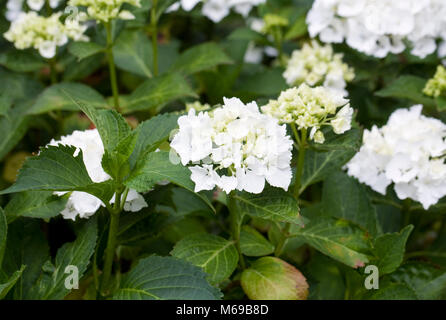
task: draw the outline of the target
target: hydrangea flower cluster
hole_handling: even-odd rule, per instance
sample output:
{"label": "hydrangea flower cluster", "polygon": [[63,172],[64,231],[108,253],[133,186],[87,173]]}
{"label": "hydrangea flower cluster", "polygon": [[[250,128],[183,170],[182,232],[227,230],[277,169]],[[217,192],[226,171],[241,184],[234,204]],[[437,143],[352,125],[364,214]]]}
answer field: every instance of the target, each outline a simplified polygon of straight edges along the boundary
{"label": "hydrangea flower cluster", "polygon": [[[12,21],[16,20],[23,11],[23,5],[25,2],[25,0],[8,0],[6,7],[6,16],[7,20]],[[45,4],[45,0],[26,0],[26,3],[30,10],[36,11],[36,12],[41,10]],[[59,7],[60,0],[49,0],[49,4],[52,9]]]}
{"label": "hydrangea flower cluster", "polygon": [[325,87],[341,91],[345,95],[349,94],[345,91],[346,83],[352,81],[355,75],[353,69],[343,62],[343,55],[339,53],[335,55],[331,45],[321,46],[315,39],[310,43],[305,43],[301,49],[293,51],[292,55],[288,62],[286,70],[283,75],[286,80],[288,85],[295,86],[305,83],[310,86],[321,85]]}
{"label": "hydrangea flower cluster", "polygon": [[126,3],[136,7],[141,7],[141,0],[69,0],[68,4],[72,6],[82,6],[87,8],[88,15],[93,19],[97,21],[106,23],[114,19],[118,18],[124,20],[132,20],[136,18],[130,11],[126,10],[122,10],[122,5]]}
{"label": "hydrangea flower cluster", "polygon": [[[277,100],[270,100],[268,104],[262,107],[262,111],[278,119],[280,123],[291,123],[296,124],[299,130],[306,129],[310,129],[310,138],[317,143],[322,143],[326,140],[320,128],[325,125],[332,126],[333,130],[336,134],[342,134],[351,129],[351,124],[354,110],[350,107],[349,100],[343,98],[343,94],[338,91],[326,88],[321,86],[312,88],[304,83],[298,87],[294,87],[282,92]],[[338,111],[337,109],[343,107]]]}
{"label": "hydrangea flower cluster", "polygon": [[16,48],[22,50],[32,48],[38,50],[41,56],[48,59],[53,58],[56,54],[57,47],[65,45],[69,38],[78,41],[88,41],[88,37],[84,35],[87,26],[80,24],[79,21],[69,22],[64,24],[60,21],[61,13],[56,13],[48,17],[39,16],[36,12],[32,11],[26,13],[21,13],[17,19],[12,22],[9,30],[3,35],[7,40],[14,43]]}
{"label": "hydrangea flower cluster", "polygon": [[[84,163],[88,173],[93,182],[99,183],[110,179],[110,177],[103,169],[101,163],[104,152],[103,144],[97,129],[82,131],[75,131],[70,135],[61,137],[61,139],[57,141],[53,139],[49,144],[50,146],[67,145],[73,146],[77,148],[74,156],[78,156],[79,150],[82,150]],[[102,201],[93,195],[83,192],[75,191],[70,194],[66,207],[61,213],[65,219],[70,219],[74,220],[78,216],[81,218],[87,218],[93,215],[100,207],[104,205]],[[136,212],[147,206],[147,204],[142,196],[134,190],[130,189],[124,205],[124,210],[129,211]],[[66,194],[66,192],[56,192],[57,195],[61,195]],[[114,203],[114,197],[111,202]]]}
{"label": "hydrangea flower cluster", "polygon": [[252,102],[246,105],[237,98],[225,99],[223,106],[212,111],[196,113],[195,109],[191,109],[188,114],[178,118],[179,130],[169,146],[179,155],[183,165],[190,165],[191,178],[195,183],[195,191],[210,190],[217,186],[228,193],[235,189],[252,193],[261,193],[265,185],[265,179],[270,185],[288,190],[292,175],[290,164],[291,159],[292,141],[286,133],[286,126],[278,124],[277,120],[261,113],[256,103]]}
{"label": "hydrangea flower cluster", "polygon": [[245,17],[249,14],[252,8],[261,4],[267,0],[181,0],[171,6],[168,10],[169,12],[178,10],[181,6],[186,12],[192,10],[199,2],[203,2],[202,13],[211,20],[216,23],[220,22],[224,18],[229,14],[232,9]]}
{"label": "hydrangea flower cluster", "polygon": [[423,91],[426,95],[434,97],[437,97],[444,93],[446,93],[446,70],[444,66],[439,65],[433,78],[428,81]]}
{"label": "hydrangea flower cluster", "polygon": [[421,114],[422,110],[422,105],[416,105],[409,109],[399,109],[391,115],[387,124],[381,128],[373,126],[371,130],[365,130],[363,138],[363,145],[359,151],[346,166],[349,175],[355,177],[361,182],[368,185],[377,192],[385,194],[388,186],[393,182],[396,194],[401,199],[410,198],[420,202],[426,210],[446,194],[446,166],[444,158],[446,154],[446,125],[437,119],[425,117]]}
{"label": "hydrangea flower cluster", "polygon": [[443,39],[438,52],[439,56],[446,56],[446,2],[442,0],[316,0],[307,17],[307,22],[311,37],[319,36],[321,41],[329,43],[339,43],[345,40],[348,45],[366,54],[381,58],[385,57],[389,52],[396,54],[403,52],[406,47],[406,42],[410,43],[411,53],[416,56],[423,58],[429,54],[434,53],[437,48],[436,38]]}

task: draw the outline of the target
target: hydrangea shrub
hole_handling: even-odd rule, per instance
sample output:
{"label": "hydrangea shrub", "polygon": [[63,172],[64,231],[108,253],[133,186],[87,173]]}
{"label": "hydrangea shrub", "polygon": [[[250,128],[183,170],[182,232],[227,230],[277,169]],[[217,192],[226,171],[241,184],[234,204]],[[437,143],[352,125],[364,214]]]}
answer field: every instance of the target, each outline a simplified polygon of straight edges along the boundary
{"label": "hydrangea shrub", "polygon": [[[446,49],[446,2],[440,0],[104,0],[6,0],[0,9],[0,272],[0,299],[58,300],[63,299],[202,300],[439,299],[446,299]],[[64,271],[76,268],[80,281],[69,287]],[[371,268],[379,274],[370,286]]]}

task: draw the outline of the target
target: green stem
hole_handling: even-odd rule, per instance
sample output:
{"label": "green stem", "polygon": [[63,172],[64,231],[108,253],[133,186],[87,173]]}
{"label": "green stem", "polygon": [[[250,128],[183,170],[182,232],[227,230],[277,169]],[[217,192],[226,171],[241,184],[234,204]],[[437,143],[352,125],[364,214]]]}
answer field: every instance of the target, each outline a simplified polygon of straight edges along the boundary
{"label": "green stem", "polygon": [[273,35],[276,48],[278,51],[278,58],[281,66],[285,66],[286,63],[285,60],[283,52],[283,38],[282,31],[280,27],[278,27],[273,31]]}
{"label": "green stem", "polygon": [[233,196],[233,191],[228,196],[227,200],[228,202],[228,207],[230,215],[230,221],[232,237],[235,242],[236,247],[239,255],[239,262],[242,269],[246,269],[246,266],[240,245],[240,239],[241,217],[239,212],[236,201]]}
{"label": "green stem", "polygon": [[117,242],[117,236],[119,228],[120,213],[121,213],[123,207],[122,203],[125,203],[127,193],[125,188],[124,193],[124,198],[122,189],[115,193],[115,202],[113,206],[107,205],[110,215],[110,224],[107,245],[105,252],[105,260],[104,264],[102,280],[101,285],[101,293],[104,297],[109,294],[110,281],[112,270],[113,262],[115,254]]}
{"label": "green stem", "polygon": [[55,57],[50,59],[49,58],[48,62],[50,70],[50,74],[51,84],[53,85],[57,83],[58,82],[56,66],[57,62]]}
{"label": "green stem", "polygon": [[283,250],[285,246],[289,236],[289,232],[291,227],[291,224],[290,223],[286,223],[285,227],[282,230],[281,238],[280,239],[278,245],[277,245],[274,253],[276,257],[279,257],[282,253]]}
{"label": "green stem", "polygon": [[[307,134],[307,130],[302,128],[301,134],[301,138],[299,138],[299,134],[296,128],[294,123],[292,123],[291,126],[296,140],[299,146],[298,155],[298,160],[295,177],[294,189],[293,194],[297,202],[299,199],[301,184],[301,179],[302,175],[305,156]],[[289,232],[291,227],[291,223],[286,223],[285,227],[282,230],[281,236],[275,250],[275,256],[280,256],[284,248],[289,237]]]}
{"label": "green stem", "polygon": [[153,2],[151,12],[151,17],[152,37],[153,59],[153,68],[154,76],[158,76],[159,71],[158,68],[158,22],[156,10],[157,10],[157,0],[153,0]]}
{"label": "green stem", "polygon": [[295,123],[291,123],[290,125],[292,129],[294,136],[299,147],[301,144],[301,142],[298,131],[297,130]]}
{"label": "green stem", "polygon": [[294,188],[294,193],[293,191],[294,196],[297,200],[301,192],[301,180],[302,176],[305,157],[306,145],[307,134],[307,130],[306,129],[302,129],[301,134],[301,138],[299,148],[298,161],[296,169]]}
{"label": "green stem", "polygon": [[101,287],[101,292],[104,296],[108,295],[109,284],[111,276],[113,261],[115,253],[117,236],[119,225],[120,213],[111,213],[110,217],[111,216],[109,232],[107,246],[105,253],[105,260],[102,280]]}
{"label": "green stem", "polygon": [[114,60],[113,49],[114,41],[113,43],[112,27],[111,22],[107,22],[105,25],[107,36],[107,42],[106,53],[109,66],[110,77],[111,85],[114,101],[114,105],[115,109],[119,112],[120,111],[119,94],[116,69]]}
{"label": "green stem", "polygon": [[410,207],[411,209],[412,200],[409,198],[408,198],[403,201],[402,211],[403,217],[403,227],[409,225],[410,221],[411,212]]}

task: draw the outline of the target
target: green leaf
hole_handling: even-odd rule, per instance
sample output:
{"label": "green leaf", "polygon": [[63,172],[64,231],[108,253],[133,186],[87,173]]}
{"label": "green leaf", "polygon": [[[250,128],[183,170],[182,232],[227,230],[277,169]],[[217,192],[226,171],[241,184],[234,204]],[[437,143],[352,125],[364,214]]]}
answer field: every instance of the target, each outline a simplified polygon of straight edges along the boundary
{"label": "green leaf", "polygon": [[244,270],[241,277],[241,284],[249,299],[254,300],[306,300],[308,293],[308,285],[305,278],[300,271],[293,266],[278,258],[274,257],[262,257],[254,262],[249,268]]}
{"label": "green leaf", "polygon": [[121,140],[115,148],[111,151],[106,150],[103,156],[101,164],[105,172],[107,172],[114,180],[120,181],[130,173],[130,166],[129,159],[132,153],[136,143],[137,135],[135,131],[131,131],[129,135]]}
{"label": "green leaf", "polygon": [[443,269],[437,268],[428,264],[419,262],[413,262],[404,264],[393,273],[389,277],[393,283],[405,284],[406,286],[410,288],[417,298],[423,300],[431,300],[444,299],[446,296],[446,271]]}
{"label": "green leaf", "polygon": [[27,131],[30,123],[30,118],[25,114],[30,106],[30,103],[20,103],[20,104],[8,110],[5,116],[0,117],[0,160],[2,160],[15,146],[23,137]]}
{"label": "green leaf", "polygon": [[103,108],[107,107],[106,100],[98,92],[86,85],[78,83],[65,82],[53,85],[44,90],[39,96],[34,104],[29,111],[28,114],[41,114],[56,110],[73,111],[77,111],[78,107],[76,103],[65,94],[67,93],[78,98],[79,102],[90,105],[95,108]]}
{"label": "green leaf", "polygon": [[7,96],[0,96],[0,116],[6,116],[12,105],[13,101],[13,100],[11,97]]}
{"label": "green leaf", "polygon": [[2,208],[0,206],[0,270],[1,270],[3,258],[4,256],[6,246],[7,234],[8,226],[5,214]]}
{"label": "green leaf", "polygon": [[111,177],[120,182],[130,172],[130,165],[128,161],[133,151],[137,140],[137,132],[132,131],[130,126],[122,115],[114,110],[98,110],[73,98],[68,92],[64,92],[90,119],[95,125],[99,133],[104,146],[105,152],[102,159],[102,167]]}
{"label": "green leaf", "polygon": [[[124,183],[126,186],[139,192],[145,192],[153,188],[156,183],[167,180],[192,192],[194,192],[195,185],[190,179],[191,171],[186,167],[179,164],[174,164],[170,158],[169,152],[165,151],[160,151],[158,152],[152,152],[147,154],[139,160],[131,174]],[[197,194],[215,213],[215,210],[207,197],[203,194],[197,193]]]}
{"label": "green leaf", "polygon": [[191,48],[183,52],[171,68],[171,70],[176,72],[180,72],[186,75],[193,74],[205,70],[211,69],[219,65],[224,64],[231,64],[232,61],[227,55],[217,44],[213,43],[205,43]]}
{"label": "green leaf", "polygon": [[196,95],[183,76],[178,73],[169,73],[147,80],[138,87],[128,98],[127,104],[122,106],[124,114],[140,111],[144,111],[154,109],[158,110],[168,103],[181,98],[188,97],[196,97]]}
{"label": "green leaf", "polygon": [[4,299],[4,298],[8,293],[14,286],[20,278],[21,277],[24,270],[25,270],[26,266],[22,265],[20,269],[13,273],[13,274],[8,280],[6,283],[0,284],[0,300]]}
{"label": "green leaf", "polygon": [[202,221],[196,217],[190,216],[191,217],[186,217],[179,219],[179,220],[169,224],[166,228],[163,229],[161,234],[163,239],[173,244],[176,244],[184,238],[191,235],[201,233],[205,233],[207,232],[204,225]]}
{"label": "green leaf", "polygon": [[161,143],[167,140],[170,136],[173,130],[178,127],[177,121],[179,116],[174,114],[163,114],[154,117],[140,124],[136,130],[138,137],[130,162],[134,165],[139,158],[146,155],[148,153],[155,151],[159,147]]}
{"label": "green leaf", "polygon": [[381,275],[391,273],[399,267],[403,261],[405,250],[406,243],[408,238],[410,234],[413,229],[413,225],[408,225],[398,233],[394,233],[386,234],[380,236],[375,239],[373,251],[378,260],[374,263],[378,268]]}
{"label": "green leaf", "polygon": [[326,178],[331,173],[336,170],[338,170],[352,158],[359,150],[361,142],[361,134],[359,129],[354,128],[342,135],[331,134],[327,136],[326,146],[322,146],[328,151],[320,150],[320,151],[311,149],[306,152],[303,172],[302,177],[302,185],[300,190],[300,194],[310,185]]}
{"label": "green leaf", "polygon": [[170,181],[191,191],[194,189],[194,185],[190,178],[191,171],[186,167],[179,164],[174,164],[170,159],[169,151],[160,151],[148,153],[143,157],[141,157],[135,169],[125,182],[127,186],[141,192],[145,192],[153,188],[155,184],[161,181]]}
{"label": "green leaf", "polygon": [[259,42],[263,40],[264,39],[263,35],[247,27],[236,28],[227,38],[229,40],[244,40],[249,42],[250,41],[255,41]]}
{"label": "green leaf", "polygon": [[0,194],[4,194],[32,190],[65,191],[70,191],[93,184],[92,180],[89,176],[84,164],[83,159],[82,150],[79,150],[79,154],[75,157],[76,147],[61,145],[59,146],[50,146],[43,148],[38,156],[28,157],[20,170],[16,183],[6,190],[3,190]]}
{"label": "green leaf", "polygon": [[374,300],[417,300],[417,296],[415,294],[407,285],[399,283],[391,283],[393,282],[383,280],[380,284],[380,288],[377,290],[373,290],[369,293],[364,296],[365,299]]}
{"label": "green leaf", "polygon": [[307,32],[306,17],[306,15],[303,15],[296,20],[290,28],[285,35],[285,40],[290,40],[304,36]]}
{"label": "green leaf", "polygon": [[419,103],[430,107],[434,107],[435,103],[433,99],[428,97],[423,94],[423,90],[426,84],[427,80],[422,78],[410,75],[402,75],[385,88],[374,93],[380,97],[402,98],[410,100],[416,103]]}
{"label": "green leaf", "polygon": [[68,198],[66,197],[59,197],[53,194],[53,192],[47,191],[30,191],[26,192],[22,192],[14,195],[5,208],[5,212],[9,223],[17,218],[21,216],[25,217],[47,219],[57,216],[65,208]]}
{"label": "green leaf", "polygon": [[[65,244],[58,250],[52,272],[48,270],[44,270],[41,277],[33,288],[30,295],[31,299],[48,300],[57,300],[62,299],[71,291],[65,287],[65,279],[66,277],[65,270],[67,266],[77,266],[80,280],[86,271],[95,248],[98,234],[96,218],[92,217],[87,221],[78,234],[74,242]],[[51,263],[48,260],[47,265]]]}
{"label": "green leaf", "polygon": [[150,68],[150,64],[152,60],[152,46],[146,34],[140,30],[132,31],[134,30],[125,30],[118,37],[113,48],[114,60],[117,66],[121,69],[148,78],[153,77]]}
{"label": "green leaf", "polygon": [[309,300],[344,300],[346,287],[344,282],[345,280],[344,276],[336,261],[320,253],[315,253],[309,262],[305,267],[304,272],[307,276],[310,287]]}
{"label": "green leaf", "polygon": [[309,223],[303,228],[292,226],[290,236],[299,239],[325,254],[351,267],[356,268],[364,265],[369,262],[368,256],[364,253],[371,249],[366,237],[366,233],[344,221],[326,217],[311,217]]}
{"label": "green leaf", "polygon": [[166,257],[153,256],[140,260],[137,266],[124,276],[121,282],[120,288],[113,297],[116,300],[215,300],[221,297],[219,290],[209,285],[206,279],[206,273],[199,268],[187,262],[171,257]]}
{"label": "green leaf", "polygon": [[[145,195],[145,200],[150,206],[130,215],[124,215],[120,221],[119,242],[123,244],[130,245],[135,244],[139,246],[141,241],[145,241],[158,236],[162,236],[173,243],[175,243],[185,236],[197,231],[206,232],[202,223],[198,223],[197,219],[185,221],[188,215],[193,214],[205,214],[210,216],[214,213],[206,202],[197,195],[185,189],[177,187],[173,188],[167,187],[156,188],[156,189]],[[172,206],[159,205],[162,203],[168,203]]]}
{"label": "green leaf", "polygon": [[374,236],[378,233],[377,214],[374,207],[368,197],[366,187],[347,175],[347,174],[341,171],[338,171],[331,174],[325,179],[322,194],[322,201],[324,213],[333,217],[345,219],[354,223],[362,227]]}
{"label": "green leaf", "polygon": [[288,86],[282,74],[283,70],[279,68],[274,68],[270,69],[263,69],[259,72],[242,77],[239,80],[239,84],[237,87],[237,91],[243,94],[251,94],[257,96],[268,96],[279,95],[281,91],[282,91],[288,88]]}
{"label": "green leaf", "polygon": [[71,56],[72,60],[68,61],[67,65],[65,69],[62,77],[63,81],[81,81],[87,78],[101,68],[103,64],[104,56],[100,54],[96,54],[88,57],[78,62],[74,56]]}
{"label": "green leaf", "polygon": [[80,61],[96,54],[105,51],[105,48],[104,48],[98,44],[93,42],[72,42],[68,47],[68,51],[79,59],[77,60]]}
{"label": "green leaf", "polygon": [[31,78],[24,75],[11,72],[4,71],[3,69],[0,69],[0,77],[2,80],[2,85],[0,88],[0,96],[7,96],[15,101],[22,100],[33,99],[37,95],[38,95],[43,88],[43,85],[39,82]]}
{"label": "green leaf", "polygon": [[237,250],[233,241],[229,241],[221,237],[210,234],[202,233],[198,233],[186,237],[177,243],[171,253],[171,255],[178,258],[189,262],[203,269],[208,275],[208,279],[210,283],[216,284],[228,278],[235,271],[239,259]]}
{"label": "green leaf", "polygon": [[82,151],[80,149],[78,155],[74,157],[77,147],[60,145],[61,146],[50,146],[43,148],[38,156],[32,157],[28,157],[19,172],[16,183],[9,188],[5,190],[0,191],[0,195],[3,194],[34,190],[47,191],[84,191],[96,196],[105,202],[109,201],[113,194],[112,188],[108,185],[112,182],[94,183],[89,176],[83,161]]}
{"label": "green leaf", "polygon": [[242,214],[247,214],[254,217],[280,222],[287,222],[295,224],[302,224],[302,221],[298,204],[292,196],[282,189],[270,187],[266,187],[261,194],[254,194],[246,192],[238,192],[234,194],[234,198],[235,198]]}
{"label": "green leaf", "polygon": [[156,183],[162,181],[167,180],[192,191],[194,190],[194,184],[190,179],[191,172],[188,168],[179,164],[173,164],[169,157],[169,152],[165,151],[161,151],[157,152],[153,152],[149,153],[138,163],[136,168],[125,182],[125,185],[140,192],[145,192],[153,188]]}
{"label": "green leaf", "polygon": [[437,109],[441,112],[446,111],[446,97],[444,96],[439,96],[434,100],[436,101]]}
{"label": "green leaf", "polygon": [[40,276],[43,264],[50,258],[50,252],[46,237],[42,230],[40,221],[33,219],[19,219],[8,225],[8,237],[6,246],[5,257],[3,265],[3,270],[7,274],[11,274],[20,269],[23,264],[27,266],[22,275],[20,280],[15,286],[13,290],[13,299],[20,300],[29,298],[30,289],[36,282]]}
{"label": "green leaf", "polygon": [[104,146],[104,149],[109,152],[113,152],[115,149],[123,139],[127,138],[131,132],[131,128],[122,115],[114,110],[99,110],[79,100],[78,99],[79,93],[74,92],[73,94],[64,90],[65,96],[73,102],[80,110],[84,112],[97,128]]}
{"label": "green leaf", "polygon": [[247,256],[251,256],[255,257],[268,255],[274,252],[274,246],[262,235],[255,229],[246,225],[242,227],[240,235],[240,245],[242,253]]}
{"label": "green leaf", "polygon": [[0,65],[4,66],[9,69],[16,72],[31,72],[40,70],[48,64],[41,58],[39,54],[27,51],[26,52],[15,50],[6,53],[0,54]]}

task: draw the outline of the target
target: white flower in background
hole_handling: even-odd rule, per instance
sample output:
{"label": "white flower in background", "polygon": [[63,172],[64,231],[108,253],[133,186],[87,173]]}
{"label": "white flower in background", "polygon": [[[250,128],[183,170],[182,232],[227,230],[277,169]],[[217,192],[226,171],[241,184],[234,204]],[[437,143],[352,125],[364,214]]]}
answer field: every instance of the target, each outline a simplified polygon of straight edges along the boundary
{"label": "white flower in background", "polygon": [[[255,42],[251,41],[248,45],[244,58],[244,62],[249,63],[258,64],[262,62],[264,56],[273,57],[277,57],[278,53],[277,49],[271,46],[257,46]],[[247,20],[248,27],[254,31],[259,33],[264,34],[265,20],[258,18],[251,18]],[[274,42],[272,35],[267,35],[267,37],[270,42]]]}
{"label": "white flower in background", "polygon": [[[323,143],[325,139],[321,130],[322,126],[333,126],[333,131],[337,134],[341,134],[351,129],[353,110],[350,106],[347,99],[343,98],[343,93],[338,90],[329,89],[321,86],[313,88],[304,83],[298,87],[294,87],[282,92],[277,100],[270,100],[268,104],[262,107],[262,111],[278,119],[280,123],[294,123],[300,129],[310,129],[310,139],[312,139],[317,143]],[[343,107],[338,111],[336,110],[340,107]]]}
{"label": "white flower in background", "polygon": [[232,9],[246,18],[254,6],[258,6],[260,4],[265,3],[266,0],[181,0],[169,7],[167,11],[170,12],[178,10],[181,7],[183,10],[188,11],[192,10],[199,2],[203,2],[202,13],[211,20],[216,23],[220,22],[224,18],[229,14]]}
{"label": "white flower in background", "polygon": [[44,17],[40,16],[35,12],[32,11],[27,13],[20,13],[18,18],[12,22],[9,30],[3,35],[7,40],[14,43],[15,47],[20,50],[31,48],[38,50],[41,56],[48,59],[53,58],[56,54],[57,47],[63,46],[67,43],[69,38],[77,40],[89,40],[83,33],[87,27],[78,24],[76,27],[64,25],[60,20],[61,13],[54,14],[49,17]]}
{"label": "white flower in background", "polygon": [[267,181],[270,185],[287,190],[292,176],[290,164],[291,159],[292,141],[286,134],[286,127],[279,125],[276,119],[260,113],[256,103],[252,102],[246,105],[236,98],[224,99],[224,105],[210,112],[201,112],[197,114],[195,109],[191,109],[188,114],[179,118],[179,130],[171,142],[171,148],[179,155],[183,165],[188,165],[191,172],[191,178],[195,183],[195,191],[206,190],[211,190],[217,186],[228,193],[235,189],[242,190],[252,193],[261,193]]}
{"label": "white flower in background", "polygon": [[408,42],[412,54],[422,58],[429,54],[434,53],[437,47],[436,39],[446,41],[446,1],[442,0],[315,0],[312,7],[307,16],[308,29],[311,37],[319,36],[321,41],[329,43],[339,43],[345,40],[348,45],[366,54],[381,58],[390,53],[398,54],[404,51]]}
{"label": "white flower in background", "polygon": [[[25,0],[8,0],[6,6],[6,18],[8,21],[12,21],[16,20],[23,11],[23,5],[25,2]],[[26,3],[29,9],[35,11],[40,11],[43,7],[45,3],[45,0],[26,0]],[[50,0],[49,4],[52,9],[59,7],[60,0]]]}
{"label": "white flower in background", "polygon": [[401,199],[410,198],[420,202],[426,210],[446,195],[446,166],[445,162],[446,148],[446,125],[436,118],[429,118],[422,115],[422,105],[416,105],[409,109],[399,109],[391,115],[387,124],[381,128],[373,126],[371,130],[365,130],[363,138],[363,144],[360,150],[350,161],[346,166],[349,175],[355,177],[361,182],[368,185],[377,192],[385,194],[388,186],[393,183],[396,194]]}
{"label": "white flower in background", "polygon": [[[104,152],[103,144],[97,129],[82,131],[75,131],[70,135],[61,137],[61,139],[57,141],[53,139],[48,145],[57,146],[61,144],[73,146],[77,148],[74,156],[78,155],[80,150],[82,150],[83,160],[88,173],[93,182],[99,183],[110,179],[110,177],[103,169],[101,163]],[[104,205],[101,200],[94,196],[84,192],[74,191],[70,195],[66,208],[61,213],[65,219],[70,219],[74,220],[79,215],[80,218],[87,218],[93,215],[100,207]],[[124,207],[126,211],[136,212],[147,206],[147,204],[142,196],[134,190],[130,189]],[[60,196],[68,192],[55,192]],[[115,201],[113,197],[111,202]]]}
{"label": "white flower in background", "polygon": [[27,4],[30,9],[36,11],[40,11],[45,4],[45,1],[47,0],[27,0]]}
{"label": "white flower in background", "polygon": [[98,21],[106,23],[113,19],[132,20],[136,18],[131,12],[126,10],[122,10],[122,6],[125,4],[129,4],[136,7],[141,7],[141,0],[69,0],[68,5],[73,6],[82,6],[87,8],[87,12],[89,17]]}
{"label": "white flower in background", "polygon": [[355,71],[342,61],[343,55],[339,53],[335,55],[331,45],[320,46],[317,41],[313,40],[310,43],[305,43],[301,49],[293,51],[292,55],[287,64],[286,70],[283,75],[286,80],[288,85],[293,86],[297,86],[305,82],[310,86],[321,85],[325,87],[341,91],[345,95],[349,94],[345,91],[346,83],[353,80]]}
{"label": "white flower in background", "polygon": [[20,14],[21,13],[23,12],[23,4],[24,0],[8,0],[7,4],[6,5],[6,11],[5,15],[7,20],[12,21],[16,20]]}

